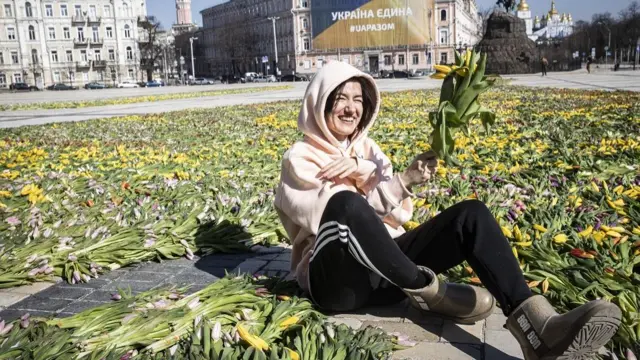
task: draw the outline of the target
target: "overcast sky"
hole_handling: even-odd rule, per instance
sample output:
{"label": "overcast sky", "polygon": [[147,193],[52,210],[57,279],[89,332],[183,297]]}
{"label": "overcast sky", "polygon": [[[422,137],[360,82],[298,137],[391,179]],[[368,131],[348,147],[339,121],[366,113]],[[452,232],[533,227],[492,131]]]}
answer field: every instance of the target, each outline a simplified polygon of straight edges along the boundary
{"label": "overcast sky", "polygon": [[[566,12],[572,14],[574,21],[579,20],[590,20],[593,13],[600,13],[608,11],[617,16],[618,12],[630,4],[633,0],[556,0],[556,7],[560,13]],[[161,22],[165,28],[169,28],[176,21],[175,4],[175,0],[147,0],[148,13],[157,17]],[[199,12],[204,9],[226,1],[224,0],[192,0],[192,7],[193,19],[197,24],[201,25],[202,19]],[[551,4],[551,0],[527,0],[532,10],[532,16],[541,15],[549,11]],[[479,8],[490,8],[495,4],[496,0],[477,0]]]}

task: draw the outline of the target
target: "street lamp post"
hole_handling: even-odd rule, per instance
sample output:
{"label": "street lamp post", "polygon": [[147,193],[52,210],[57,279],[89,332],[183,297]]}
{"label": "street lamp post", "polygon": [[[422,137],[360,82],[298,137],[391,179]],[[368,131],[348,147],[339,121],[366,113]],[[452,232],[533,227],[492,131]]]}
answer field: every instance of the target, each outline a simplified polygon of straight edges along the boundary
{"label": "street lamp post", "polygon": [[198,40],[198,37],[190,37],[190,42],[191,60],[191,65],[192,75],[195,80],[195,69],[194,64],[193,45],[193,40]]}
{"label": "street lamp post", "polygon": [[275,24],[279,17],[269,17],[269,18],[272,22],[274,41],[274,49],[275,53],[274,66],[274,75],[277,76],[278,74],[278,56],[277,43],[276,32],[276,28]]}

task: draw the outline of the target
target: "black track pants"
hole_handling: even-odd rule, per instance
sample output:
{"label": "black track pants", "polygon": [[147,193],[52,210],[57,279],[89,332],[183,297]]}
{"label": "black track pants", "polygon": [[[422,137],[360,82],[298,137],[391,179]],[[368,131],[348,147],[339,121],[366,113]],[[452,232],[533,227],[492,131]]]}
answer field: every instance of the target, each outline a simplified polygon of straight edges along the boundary
{"label": "black track pants", "polygon": [[[310,291],[313,301],[322,308],[332,311],[350,311],[364,306],[396,303],[406,298],[400,288],[412,288],[421,275],[416,265],[426,266],[438,274],[460,264],[466,260],[478,275],[484,286],[496,297],[506,316],[519,304],[532,295],[509,245],[494,217],[483,203],[475,200],[463,201],[447,209],[432,219],[396,239],[392,239],[381,220],[363,197],[355,192],[343,191],[334,195],[329,201],[323,213],[309,270]],[[381,279],[389,286],[377,286],[374,279]]]}

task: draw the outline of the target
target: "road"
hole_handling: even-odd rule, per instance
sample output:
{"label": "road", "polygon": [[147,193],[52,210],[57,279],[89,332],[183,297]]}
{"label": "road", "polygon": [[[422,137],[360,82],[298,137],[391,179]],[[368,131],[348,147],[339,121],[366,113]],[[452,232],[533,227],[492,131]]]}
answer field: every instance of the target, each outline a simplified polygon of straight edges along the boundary
{"label": "road", "polygon": [[[299,83],[285,83],[293,87],[285,90],[277,90],[254,93],[249,93],[153,102],[74,109],[10,111],[0,112],[0,128],[35,125],[58,122],[81,121],[98,118],[174,111],[198,108],[210,108],[229,105],[237,105],[299,99],[303,97],[308,81]],[[602,72],[588,75],[584,69],[570,73],[551,73],[547,78],[536,75],[527,75],[505,76],[514,85],[551,88],[577,88],[584,89],[640,91],[640,71]],[[225,85],[217,84],[206,86],[97,90],[83,90],[63,92],[13,93],[1,94],[0,103],[6,104],[22,102],[76,101],[170,93],[217,90],[221,89],[280,85],[282,84],[233,84]],[[426,78],[417,80],[401,79],[390,79],[378,80],[380,92],[438,88],[442,82]]]}

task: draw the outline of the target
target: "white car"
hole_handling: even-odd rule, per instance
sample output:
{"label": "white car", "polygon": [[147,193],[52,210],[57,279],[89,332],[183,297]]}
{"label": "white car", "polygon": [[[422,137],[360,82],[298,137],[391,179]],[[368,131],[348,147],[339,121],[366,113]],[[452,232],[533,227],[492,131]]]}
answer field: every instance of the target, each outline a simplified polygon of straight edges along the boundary
{"label": "white car", "polygon": [[117,87],[120,88],[139,88],[139,85],[136,83],[132,81],[124,81],[120,83],[119,83]]}

